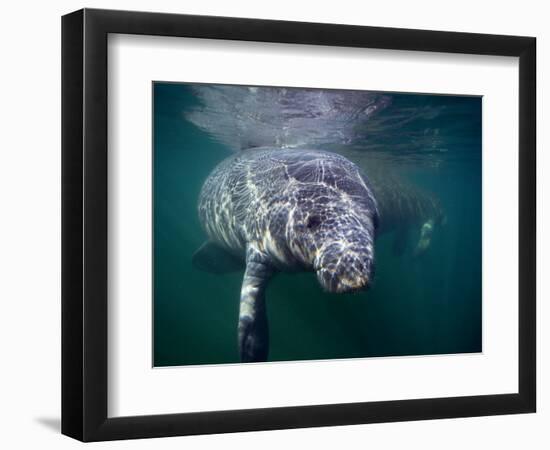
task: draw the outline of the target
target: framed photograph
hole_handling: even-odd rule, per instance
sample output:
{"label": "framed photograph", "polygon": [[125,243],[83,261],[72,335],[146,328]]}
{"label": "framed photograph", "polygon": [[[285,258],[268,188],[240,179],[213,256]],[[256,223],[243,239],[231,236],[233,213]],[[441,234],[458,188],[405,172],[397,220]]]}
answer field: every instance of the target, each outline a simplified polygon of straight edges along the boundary
{"label": "framed photograph", "polygon": [[84,9],[62,17],[62,433],[83,441],[93,441],[536,412],[535,324],[536,38],[231,18]]}

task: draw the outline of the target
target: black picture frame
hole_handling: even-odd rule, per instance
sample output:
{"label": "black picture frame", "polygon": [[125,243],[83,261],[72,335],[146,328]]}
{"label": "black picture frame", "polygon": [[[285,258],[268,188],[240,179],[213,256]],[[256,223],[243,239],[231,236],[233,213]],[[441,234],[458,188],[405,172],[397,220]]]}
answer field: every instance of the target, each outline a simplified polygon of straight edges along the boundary
{"label": "black picture frame", "polygon": [[[536,99],[536,38],[525,37],[264,20],[84,9],[62,17],[62,433],[83,441],[93,441],[353,424],[535,412],[536,404]],[[108,251],[107,226],[107,38],[109,33],[200,38],[453,53],[512,56],[519,57],[519,279],[518,303],[519,311],[519,392],[506,394],[290,407],[107,418],[108,385],[107,376],[107,255]]]}

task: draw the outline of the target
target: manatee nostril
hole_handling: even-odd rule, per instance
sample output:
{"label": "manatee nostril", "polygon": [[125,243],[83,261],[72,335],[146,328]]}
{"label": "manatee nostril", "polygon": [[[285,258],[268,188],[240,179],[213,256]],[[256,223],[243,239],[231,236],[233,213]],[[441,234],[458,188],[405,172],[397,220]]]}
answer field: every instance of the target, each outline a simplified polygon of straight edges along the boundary
{"label": "manatee nostril", "polygon": [[309,216],[307,222],[306,227],[309,229],[313,229],[319,226],[321,222],[320,218],[317,216]]}

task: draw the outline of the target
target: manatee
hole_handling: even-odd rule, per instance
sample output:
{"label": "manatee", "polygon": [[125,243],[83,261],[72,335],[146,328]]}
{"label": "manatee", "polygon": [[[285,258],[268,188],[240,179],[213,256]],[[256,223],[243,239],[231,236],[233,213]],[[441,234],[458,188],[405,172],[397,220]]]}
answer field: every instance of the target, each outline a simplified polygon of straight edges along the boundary
{"label": "manatee", "polygon": [[392,169],[385,166],[381,168],[377,162],[370,158],[361,158],[364,172],[368,177],[379,208],[380,225],[379,234],[394,233],[394,237],[392,251],[397,255],[403,255],[409,243],[414,243],[410,253],[414,256],[420,256],[428,250],[435,232],[446,224],[446,217],[439,199],[436,195],[409,182],[404,178],[395,173]]}
{"label": "manatee", "polygon": [[374,244],[379,224],[378,206],[368,178],[355,164],[338,154],[320,150],[268,148],[256,148],[240,152],[224,160],[216,167],[205,181],[199,196],[198,208],[199,218],[209,240],[192,256],[195,267],[215,273],[221,273],[245,268],[241,291],[238,326],[238,345],[241,362],[265,362],[268,358],[269,340],[265,293],[268,282],[278,272],[315,271],[319,283],[327,291],[337,293],[353,292],[368,288],[374,276]]}

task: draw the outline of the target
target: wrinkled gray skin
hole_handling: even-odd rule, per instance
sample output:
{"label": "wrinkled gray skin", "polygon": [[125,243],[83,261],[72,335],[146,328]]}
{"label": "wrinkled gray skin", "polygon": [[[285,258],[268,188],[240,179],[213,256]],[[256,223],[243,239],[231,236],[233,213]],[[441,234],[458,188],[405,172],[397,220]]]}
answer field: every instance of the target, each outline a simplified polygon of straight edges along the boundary
{"label": "wrinkled gray skin", "polygon": [[264,294],[268,280],[277,272],[314,271],[322,287],[328,291],[338,293],[356,291],[368,287],[374,275],[374,242],[379,219],[378,207],[368,180],[353,163],[338,154],[314,150],[290,150],[265,148],[241,152],[225,160],[215,168],[204,184],[199,199],[199,217],[210,241],[236,257],[244,259],[246,266],[241,292],[238,334],[240,357],[243,362],[266,361],[268,354],[268,329]]}

